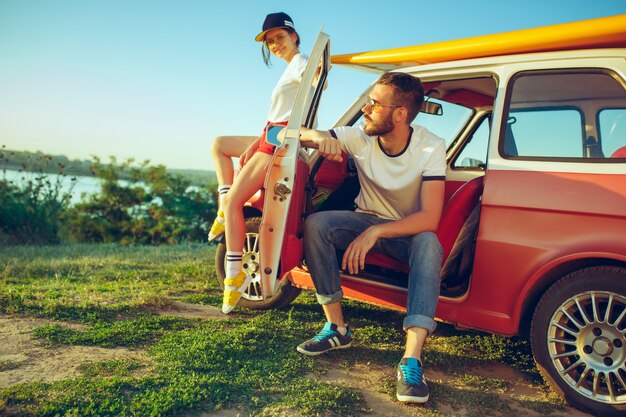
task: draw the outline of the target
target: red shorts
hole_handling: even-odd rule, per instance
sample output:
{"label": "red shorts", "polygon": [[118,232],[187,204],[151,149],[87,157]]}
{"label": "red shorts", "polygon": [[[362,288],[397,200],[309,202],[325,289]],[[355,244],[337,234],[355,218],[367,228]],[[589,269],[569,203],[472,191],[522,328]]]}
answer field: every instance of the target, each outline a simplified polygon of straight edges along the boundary
{"label": "red shorts", "polygon": [[284,122],[268,122],[263,130],[263,132],[260,137],[259,145],[255,152],[259,152],[264,153],[272,156],[276,147],[273,145],[267,142],[266,137],[266,132],[269,125],[274,125],[287,126],[288,122],[286,121]]}

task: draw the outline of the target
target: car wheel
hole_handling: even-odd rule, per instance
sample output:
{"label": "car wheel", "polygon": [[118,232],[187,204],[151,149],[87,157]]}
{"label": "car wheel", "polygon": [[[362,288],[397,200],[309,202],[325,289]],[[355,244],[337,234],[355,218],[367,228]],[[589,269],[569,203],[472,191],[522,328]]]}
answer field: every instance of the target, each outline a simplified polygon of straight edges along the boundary
{"label": "car wheel", "polygon": [[535,359],[542,374],[549,384],[565,398],[567,402],[578,408],[603,416],[626,416],[626,269],[614,267],[590,267],[570,273],[551,286],[541,299],[534,313],[531,329],[531,342]]}
{"label": "car wheel", "polygon": [[[259,230],[261,222],[261,217],[252,217],[246,219],[246,236],[243,249],[242,264],[243,268],[252,278],[250,285],[244,292],[238,304],[242,307],[255,310],[261,310],[273,308],[279,308],[289,304],[299,295],[300,289],[292,285],[290,281],[285,280],[275,285],[276,291],[267,301],[263,299],[261,288],[261,283],[259,247]],[[215,263],[217,280],[222,289],[224,289],[226,246],[224,238],[217,246]],[[280,266],[277,276],[280,276]]]}

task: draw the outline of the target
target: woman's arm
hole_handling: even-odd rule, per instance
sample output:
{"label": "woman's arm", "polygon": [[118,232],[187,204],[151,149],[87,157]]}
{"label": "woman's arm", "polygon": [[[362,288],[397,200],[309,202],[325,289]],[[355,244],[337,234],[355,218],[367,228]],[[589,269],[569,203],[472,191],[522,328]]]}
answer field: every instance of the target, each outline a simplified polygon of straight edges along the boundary
{"label": "woman's arm", "polygon": [[249,145],[246,149],[239,157],[239,164],[240,168],[242,168],[252,156],[255,152],[259,145],[260,139],[261,138],[257,138],[256,140]]}

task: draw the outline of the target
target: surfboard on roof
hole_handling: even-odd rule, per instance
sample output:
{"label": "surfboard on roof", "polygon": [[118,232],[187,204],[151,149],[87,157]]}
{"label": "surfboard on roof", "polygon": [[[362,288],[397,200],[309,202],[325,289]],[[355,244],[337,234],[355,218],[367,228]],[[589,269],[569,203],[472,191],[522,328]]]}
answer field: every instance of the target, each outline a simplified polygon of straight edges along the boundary
{"label": "surfboard on roof", "polygon": [[403,67],[458,60],[525,53],[585,49],[626,47],[626,14],[587,20],[473,37],[427,44],[349,54],[335,55],[330,59],[333,64],[354,66],[372,70],[385,71]]}

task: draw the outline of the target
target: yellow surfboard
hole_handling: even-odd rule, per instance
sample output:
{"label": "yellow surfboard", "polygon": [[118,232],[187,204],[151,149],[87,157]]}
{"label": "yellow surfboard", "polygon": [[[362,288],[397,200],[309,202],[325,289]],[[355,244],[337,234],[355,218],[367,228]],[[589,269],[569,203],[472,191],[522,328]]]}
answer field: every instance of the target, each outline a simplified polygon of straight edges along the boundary
{"label": "yellow surfboard", "polygon": [[402,67],[475,58],[524,53],[584,49],[626,47],[626,14],[613,16],[500,33],[398,48],[332,56],[331,60],[332,64],[342,64],[380,70],[389,70]]}

